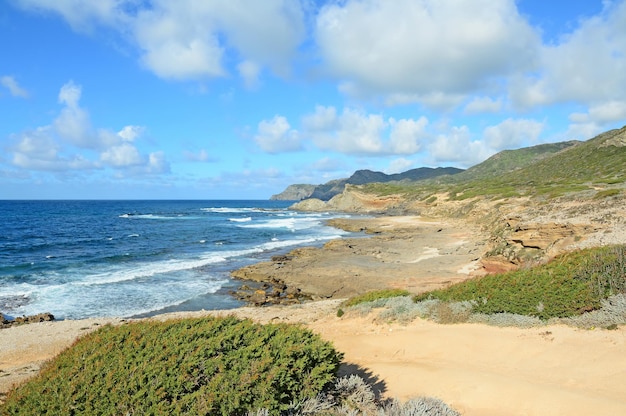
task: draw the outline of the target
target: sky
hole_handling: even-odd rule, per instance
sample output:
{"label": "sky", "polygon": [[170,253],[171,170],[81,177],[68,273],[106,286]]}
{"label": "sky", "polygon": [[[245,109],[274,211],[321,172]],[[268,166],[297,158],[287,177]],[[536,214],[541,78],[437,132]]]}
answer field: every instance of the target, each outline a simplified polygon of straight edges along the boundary
{"label": "sky", "polygon": [[393,174],[420,167],[473,167],[499,151],[568,140],[587,140],[602,132],[626,125],[626,0],[97,0],[0,0],[0,199],[266,199],[294,183],[318,184],[345,177],[362,168]]}

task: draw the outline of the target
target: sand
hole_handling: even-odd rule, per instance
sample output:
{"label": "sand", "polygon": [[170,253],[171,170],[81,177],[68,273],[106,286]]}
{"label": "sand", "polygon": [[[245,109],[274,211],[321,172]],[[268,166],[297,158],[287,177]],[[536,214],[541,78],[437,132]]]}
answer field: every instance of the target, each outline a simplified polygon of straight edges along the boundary
{"label": "sand", "polygon": [[[197,316],[233,314],[263,322],[282,322],[301,323],[333,343],[345,356],[344,372],[357,372],[368,376],[386,397],[396,397],[404,400],[422,395],[438,397],[465,415],[557,415],[626,414],[626,328],[583,330],[562,326],[554,326],[528,329],[492,327],[480,324],[442,325],[419,319],[407,325],[378,322],[375,312],[365,317],[349,312],[340,318],[335,315],[342,299],[335,296],[331,299],[291,306],[249,307],[229,311],[178,313],[163,315],[149,319],[168,319]],[[475,260],[484,248],[477,230],[429,222],[413,217],[379,219],[374,238],[333,244],[326,250],[316,250],[313,257],[305,257],[312,267],[330,271],[337,257],[356,268],[350,270],[372,277],[381,276],[386,284],[418,291],[452,281],[465,279],[472,273],[480,272]],[[37,372],[42,364],[70,345],[76,338],[105,324],[125,324],[129,320],[101,318],[85,320],[46,322],[0,329],[0,394],[5,393],[13,383],[23,381]],[[377,282],[375,278],[351,279],[364,282],[359,291]],[[335,267],[334,275],[342,273],[342,267]],[[330,274],[323,284],[333,283]],[[369,268],[359,268],[366,260]],[[421,274],[409,274],[418,269]]]}

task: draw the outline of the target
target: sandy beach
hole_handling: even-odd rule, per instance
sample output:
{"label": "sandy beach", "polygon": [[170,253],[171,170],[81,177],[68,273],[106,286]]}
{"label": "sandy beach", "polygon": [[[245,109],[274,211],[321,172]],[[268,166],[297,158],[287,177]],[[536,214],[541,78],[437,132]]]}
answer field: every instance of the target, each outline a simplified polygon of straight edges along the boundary
{"label": "sandy beach", "polygon": [[[164,319],[221,314],[233,314],[263,322],[287,322],[303,324],[334,344],[345,356],[344,372],[355,372],[367,375],[386,397],[396,397],[404,400],[422,395],[438,397],[465,415],[559,415],[626,414],[626,328],[608,331],[604,329],[583,330],[562,326],[555,326],[525,329],[492,327],[479,324],[442,325],[419,319],[407,325],[380,322],[374,313],[364,317],[350,311],[340,318],[335,315],[342,299],[353,293],[381,287],[402,287],[418,292],[468,278],[473,273],[481,273],[479,259],[486,247],[483,236],[478,229],[412,217],[383,217],[376,220],[342,225],[368,230],[373,237],[341,240],[330,243],[323,249],[302,249],[303,255],[295,255],[289,261],[264,263],[246,273],[284,278],[291,276],[288,285],[295,285],[323,300],[291,306],[247,307],[228,311],[177,313],[157,316],[149,319]],[[26,379],[37,372],[41,364],[72,344],[76,338],[105,324],[124,324],[127,320],[115,318],[46,322],[0,329],[0,392],[4,394],[12,384]]]}

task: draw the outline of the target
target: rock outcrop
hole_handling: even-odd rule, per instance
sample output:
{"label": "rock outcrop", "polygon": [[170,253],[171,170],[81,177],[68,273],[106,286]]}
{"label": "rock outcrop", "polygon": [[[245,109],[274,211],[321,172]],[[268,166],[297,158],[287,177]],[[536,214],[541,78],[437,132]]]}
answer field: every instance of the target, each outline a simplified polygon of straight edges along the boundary
{"label": "rock outcrop", "polygon": [[347,185],[341,194],[335,196],[329,201],[325,202],[321,200],[312,198],[294,204],[290,208],[294,210],[315,212],[334,211],[371,214],[380,213],[398,213],[407,209],[406,200],[402,197],[398,195],[394,195],[378,196],[359,191],[358,187]]}
{"label": "rock outcrop", "polygon": [[7,317],[0,312],[0,328],[7,328],[16,325],[49,321],[52,321],[56,318],[50,313],[42,313],[34,315],[19,317],[12,319],[7,319]]}
{"label": "rock outcrop", "polygon": [[299,201],[311,197],[311,195],[315,189],[317,185],[303,184],[294,184],[288,186],[283,192],[271,196],[270,200],[278,200],[295,201]]}

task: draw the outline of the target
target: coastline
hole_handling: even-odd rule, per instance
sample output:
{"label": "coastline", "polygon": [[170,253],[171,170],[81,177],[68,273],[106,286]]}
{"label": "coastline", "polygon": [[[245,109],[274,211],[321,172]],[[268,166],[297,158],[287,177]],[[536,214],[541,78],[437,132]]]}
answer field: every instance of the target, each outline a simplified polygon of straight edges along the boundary
{"label": "coastline", "polygon": [[[589,331],[560,326],[522,329],[489,327],[481,324],[442,325],[419,319],[407,325],[378,321],[374,312],[365,317],[350,311],[340,318],[335,314],[342,300],[354,292],[362,292],[383,286],[404,288],[416,293],[449,284],[482,272],[479,259],[486,249],[485,234],[467,224],[448,221],[433,221],[415,216],[383,217],[369,219],[333,220],[330,225],[355,231],[365,231],[372,236],[334,240],[323,247],[292,250],[288,260],[266,262],[244,268],[250,274],[252,269],[259,280],[285,279],[288,286],[297,287],[317,300],[289,306],[247,307],[218,311],[174,312],[140,319],[173,319],[214,315],[233,315],[262,323],[281,322],[300,324],[319,334],[345,354],[343,373],[362,373],[375,381],[385,397],[396,397],[403,400],[424,395],[438,397],[465,415],[547,415],[626,414],[626,387],[623,382],[626,364],[622,358],[626,353],[626,327],[611,331],[599,329]],[[20,382],[37,373],[44,363],[72,344],[76,338],[105,324],[122,325],[136,319],[100,318],[94,319],[43,322],[0,329],[0,399],[13,383]]]}
{"label": "coastline", "polygon": [[367,219],[334,219],[329,221],[329,225],[352,232],[362,231],[368,233],[367,237],[343,238],[330,241],[320,248],[298,248],[283,256],[276,256],[273,260],[253,264],[231,272],[232,277],[246,281],[271,283],[276,282],[314,300],[346,298],[374,290],[390,288],[402,288],[415,294],[439,288],[468,278],[483,273],[480,260],[486,250],[487,237],[477,226],[466,223],[425,219],[418,216],[381,216]]}

